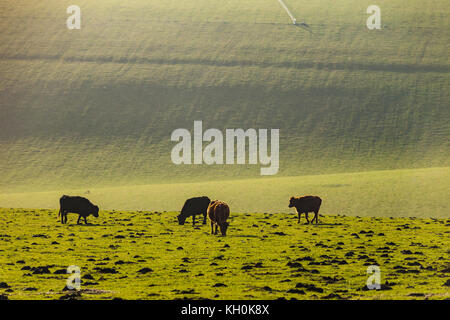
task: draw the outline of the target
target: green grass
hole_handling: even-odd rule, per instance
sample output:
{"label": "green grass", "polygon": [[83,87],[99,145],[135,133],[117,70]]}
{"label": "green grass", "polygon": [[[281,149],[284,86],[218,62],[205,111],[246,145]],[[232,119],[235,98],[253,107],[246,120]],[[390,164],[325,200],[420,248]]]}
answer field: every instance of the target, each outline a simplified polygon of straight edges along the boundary
{"label": "green grass", "polygon": [[0,194],[0,207],[59,208],[59,198],[64,194],[85,196],[105,210],[158,210],[175,211],[180,210],[185,200],[193,196],[206,195],[213,199],[220,199],[226,201],[234,212],[294,212],[288,206],[290,196],[297,196],[307,194],[319,195],[323,200],[321,211],[324,215],[379,216],[388,217],[424,217],[442,218],[449,217],[450,208],[448,199],[450,175],[449,167],[424,169],[379,171],[369,172],[305,176],[214,181],[193,183],[180,183],[127,186],[108,188],[68,189],[47,192],[5,193]]}
{"label": "green grass", "polygon": [[[26,0],[4,0],[0,6],[0,208],[47,208],[43,209],[0,209],[0,281],[11,286],[0,291],[12,299],[52,299],[61,297],[67,275],[53,272],[78,264],[84,276],[90,273],[95,280],[84,279],[82,298],[170,299],[183,297],[225,299],[320,299],[335,293],[346,299],[448,299],[448,249],[450,157],[448,37],[450,9],[446,0],[376,1],[382,12],[382,30],[370,31],[365,27],[366,9],[373,2],[356,0],[285,1],[299,22],[304,19],[312,28],[313,34],[293,26],[277,1],[145,0],[77,0],[82,12],[82,30],[70,31],[65,28],[66,9],[73,1],[50,0],[43,3]],[[280,171],[277,177],[259,177],[259,166],[176,166],[170,161],[170,134],[176,128],[192,129],[194,120],[202,120],[204,128],[280,128]],[[232,209],[230,233],[225,238],[208,235],[209,227],[177,226],[175,216],[186,198],[200,195],[227,201]],[[73,215],[69,225],[60,225],[55,218],[58,200],[62,193],[84,195],[102,208],[100,218],[90,226],[77,226]],[[290,195],[317,194],[323,199],[321,223],[317,226],[297,225],[292,211],[287,206]],[[392,290],[364,291],[367,264],[380,264],[383,280]],[[299,283],[312,284],[324,290],[320,293],[300,288],[304,293],[287,293]],[[50,274],[33,274],[22,267],[49,266]],[[116,268],[117,274],[100,274],[96,267]],[[290,267],[286,263],[310,257],[299,261],[307,271]],[[262,268],[242,269],[243,265],[262,262]],[[147,266],[154,271],[141,276],[137,271]],[[323,277],[337,277],[335,283],[328,285]],[[221,282],[227,287],[212,287]]]}
{"label": "green grass", "polygon": [[[99,219],[89,218],[92,225],[75,225],[76,215],[69,215],[69,222],[66,226],[59,223],[56,210],[44,210],[0,209],[0,271],[0,282],[5,282],[10,288],[0,288],[0,294],[6,294],[9,299],[58,299],[68,293],[63,291],[68,274],[55,274],[59,269],[63,272],[70,264],[81,267],[81,299],[174,299],[178,298],[243,299],[322,299],[332,294],[344,299],[448,299],[449,264],[449,219],[388,218],[329,216],[320,217],[320,225],[297,224],[295,216],[287,214],[232,213],[227,237],[209,235],[209,225],[193,228],[189,221],[182,227],[176,223],[176,212],[116,211],[101,211]],[[381,270],[381,284],[387,284],[390,290],[364,291],[368,276],[366,272],[368,265],[379,265]],[[35,274],[29,268],[47,266],[49,274]],[[313,285],[321,291],[295,287],[302,284]],[[116,273],[103,273],[95,268],[112,268]],[[151,272],[144,274],[137,273],[143,268],[151,268]],[[226,286],[212,287],[220,282]],[[304,291],[291,292],[291,288]]]}
{"label": "green grass", "polygon": [[393,169],[449,166],[449,119],[448,8],[446,1],[377,1],[382,11],[383,30],[370,31],[365,27],[366,9],[372,2],[354,0],[290,1],[286,3],[300,22],[304,18],[313,28],[312,34],[291,25],[289,19],[277,1],[167,1],[119,0],[77,1],[82,11],[82,30],[70,31],[65,28],[66,10],[71,1],[48,1],[44,3],[22,1],[2,1],[0,27],[0,189],[4,192],[24,192],[176,182],[219,180],[225,178],[255,177],[259,172],[255,166],[175,166],[170,160],[170,133],[177,128],[192,128],[193,120],[203,120],[204,128],[280,128],[280,176],[293,176]]}

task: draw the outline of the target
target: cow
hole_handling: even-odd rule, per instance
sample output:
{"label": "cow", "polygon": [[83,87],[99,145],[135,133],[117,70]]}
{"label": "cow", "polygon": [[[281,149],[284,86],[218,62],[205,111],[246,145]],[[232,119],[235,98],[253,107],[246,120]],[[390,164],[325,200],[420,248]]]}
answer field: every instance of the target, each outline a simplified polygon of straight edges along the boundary
{"label": "cow", "polygon": [[[230,210],[228,205],[224,202],[217,200],[213,200],[208,207],[207,212],[208,217],[211,222],[211,234],[218,234],[218,228],[220,228],[221,234],[226,237],[226,232],[229,225],[230,224],[226,221],[230,214]],[[215,226],[215,231],[214,229]]]}
{"label": "cow", "polygon": [[210,199],[205,196],[200,197],[196,197],[192,198],[186,200],[182,209],[180,213],[177,217],[179,225],[183,225],[188,217],[192,216],[193,225],[195,226],[195,216],[198,214],[203,214],[203,224],[206,224],[206,218],[208,205],[210,204]]}
{"label": "cow", "polygon": [[79,215],[77,222],[79,225],[81,217],[83,217],[86,225],[87,223],[87,217],[92,214],[96,219],[99,215],[99,207],[91,203],[88,199],[81,197],[77,196],[73,196],[63,195],[60,199],[60,207],[58,217],[61,215],[61,223],[63,224],[67,223],[67,213],[78,213]]}
{"label": "cow", "polygon": [[320,197],[316,196],[302,196],[300,197],[291,197],[290,200],[289,207],[295,207],[298,214],[298,224],[300,221],[301,213],[305,213],[305,216],[308,224],[309,224],[308,215],[309,212],[313,212],[316,214],[312,220],[313,224],[315,219],[318,224],[318,214],[322,201]]}

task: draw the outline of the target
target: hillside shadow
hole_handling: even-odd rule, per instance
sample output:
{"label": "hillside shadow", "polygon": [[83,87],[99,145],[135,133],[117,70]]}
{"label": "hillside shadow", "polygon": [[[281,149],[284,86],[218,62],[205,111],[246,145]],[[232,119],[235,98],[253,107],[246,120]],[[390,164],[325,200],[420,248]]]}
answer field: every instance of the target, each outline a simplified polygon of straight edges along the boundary
{"label": "hillside shadow", "polygon": [[306,25],[298,24],[298,23],[294,25],[296,27],[305,31],[307,31],[311,34],[313,33],[310,27],[305,24]]}
{"label": "hillside shadow", "polygon": [[[310,68],[330,70],[379,71],[406,73],[427,73],[431,72],[440,73],[448,73],[450,69],[448,65],[440,64],[386,63],[380,63],[334,62],[294,61],[268,62],[255,61],[250,59],[241,59],[218,61],[214,59],[196,58],[173,58],[169,59],[165,58],[131,57],[124,60],[115,60],[110,56],[106,56],[64,57],[60,55],[24,55],[17,54],[13,55],[5,55],[0,58],[4,60],[41,61],[62,61],[70,63],[93,63],[138,64],[173,65],[198,65],[230,67],[241,66],[258,66],[264,68],[272,67],[279,68]],[[308,32],[312,35],[311,29],[298,24],[293,26]]]}
{"label": "hillside shadow", "polygon": [[351,186],[351,184],[324,184],[326,185],[322,185],[322,187],[335,188],[344,187]]}

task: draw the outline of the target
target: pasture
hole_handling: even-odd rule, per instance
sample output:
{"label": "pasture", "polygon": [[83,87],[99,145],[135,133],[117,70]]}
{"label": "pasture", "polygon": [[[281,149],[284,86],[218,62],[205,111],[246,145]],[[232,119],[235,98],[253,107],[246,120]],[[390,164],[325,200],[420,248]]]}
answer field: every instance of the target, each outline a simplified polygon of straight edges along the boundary
{"label": "pasture", "polygon": [[[0,3],[0,191],[0,297],[12,299],[201,299],[449,299],[449,195],[450,187],[449,127],[448,0],[376,1],[382,11],[382,29],[368,31],[366,8],[371,3],[355,0],[284,1],[298,20],[311,26],[311,33],[292,25],[278,1],[160,0],[78,0],[82,15],[81,30],[66,29],[68,0],[5,0]],[[258,165],[175,165],[171,160],[171,133],[178,128],[192,129],[193,122],[201,120],[206,128],[280,129],[280,170],[276,177],[260,177]],[[209,235],[210,226],[177,225],[176,216],[186,198],[203,195],[228,202],[232,211],[227,237]],[[62,226],[57,217],[58,200],[62,194],[86,196],[101,208],[99,219],[88,217],[90,225],[75,225],[77,215],[69,215],[69,223]],[[297,225],[294,210],[287,207],[290,195],[318,194],[323,200],[319,225]],[[76,293],[63,291],[71,264],[81,267],[82,289]],[[380,265],[383,290],[365,290],[369,265]]]}
{"label": "pasture", "polygon": [[265,212],[269,213],[294,211],[288,207],[289,197],[309,194],[318,195],[323,199],[321,214],[330,215],[397,217],[448,218],[450,210],[448,195],[450,191],[450,167],[402,170],[394,170],[286,177],[219,180],[211,179],[208,175],[203,175],[206,181],[186,183],[170,183],[118,186],[103,188],[88,187],[81,189],[62,188],[47,192],[0,193],[0,207],[23,208],[41,208],[54,209],[59,206],[58,200],[62,194],[86,196],[104,210],[129,210],[175,211],[180,210],[185,200],[191,197],[205,195],[213,199],[225,200],[234,212]]}
{"label": "pasture", "polygon": [[[296,224],[296,215],[284,213],[231,213],[230,226],[226,237],[209,235],[209,225],[193,227],[189,218],[184,226],[177,225],[175,212],[117,211],[101,211],[99,219],[87,218],[92,225],[75,225],[77,215],[69,215],[69,224],[61,225],[57,219],[57,210],[41,209],[0,209],[0,294],[11,299],[185,299],[320,299],[448,299],[450,276],[449,242],[450,219],[322,216],[319,225]],[[63,291],[68,276],[65,272],[70,264],[81,267],[81,289],[78,294]],[[368,265],[380,265],[382,290],[365,290]]]}

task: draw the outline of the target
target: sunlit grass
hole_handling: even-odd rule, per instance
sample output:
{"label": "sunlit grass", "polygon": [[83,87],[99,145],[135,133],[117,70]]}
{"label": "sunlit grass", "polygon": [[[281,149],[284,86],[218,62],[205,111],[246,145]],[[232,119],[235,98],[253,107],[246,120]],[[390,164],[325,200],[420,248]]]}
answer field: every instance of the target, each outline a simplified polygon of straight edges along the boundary
{"label": "sunlit grass", "polygon": [[[69,224],[61,225],[57,219],[57,210],[12,210],[0,209],[0,216],[0,268],[0,282],[5,282],[10,288],[0,288],[0,294],[7,294],[9,299],[58,299],[69,292],[63,290],[68,274],[54,274],[59,269],[62,273],[70,264],[81,267],[81,299],[109,299],[115,297],[126,299],[173,299],[177,298],[244,299],[314,299],[331,298],[356,299],[443,299],[449,297],[448,286],[443,285],[448,279],[448,235],[450,223],[449,219],[383,218],[362,218],[338,216],[321,216],[318,225],[297,224],[295,214],[232,213],[227,237],[209,235],[209,225],[193,228],[189,219],[184,227],[176,223],[176,212],[102,211],[98,219],[89,218],[90,225],[75,225],[76,215],[69,215]],[[366,272],[368,265],[379,265],[381,270],[381,284],[387,284],[390,290],[364,291],[368,276]],[[36,274],[29,268],[47,266],[50,273]],[[298,283],[309,285],[313,284],[317,289],[296,288]],[[108,268],[116,273],[103,273],[97,268]],[[149,273],[138,273],[144,268],[150,268]]]}

